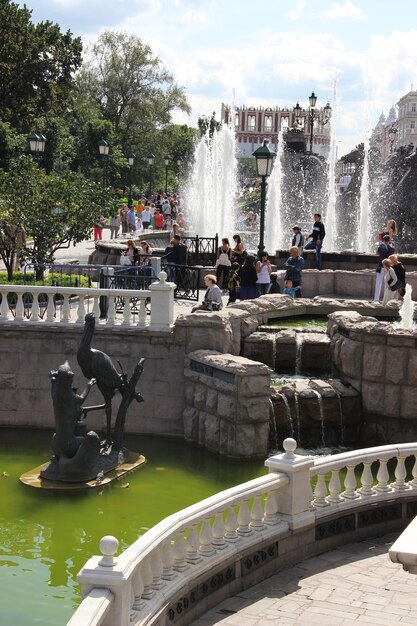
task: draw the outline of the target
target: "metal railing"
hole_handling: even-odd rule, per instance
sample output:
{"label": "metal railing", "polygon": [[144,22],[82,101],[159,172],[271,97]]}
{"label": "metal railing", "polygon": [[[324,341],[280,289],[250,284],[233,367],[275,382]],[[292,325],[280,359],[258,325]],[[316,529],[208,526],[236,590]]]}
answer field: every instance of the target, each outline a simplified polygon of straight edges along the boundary
{"label": "metal railing", "polygon": [[217,250],[219,246],[219,242],[218,233],[213,238],[206,237],[200,237],[197,235],[194,237],[185,236],[181,238],[182,242],[187,246],[190,259],[195,265],[214,265],[217,257]]}
{"label": "metal railing", "polygon": [[167,274],[167,280],[176,284],[174,295],[174,299],[193,301],[198,301],[199,297],[201,273],[201,268],[197,266],[181,265],[176,265],[163,260],[162,263],[162,268]]}

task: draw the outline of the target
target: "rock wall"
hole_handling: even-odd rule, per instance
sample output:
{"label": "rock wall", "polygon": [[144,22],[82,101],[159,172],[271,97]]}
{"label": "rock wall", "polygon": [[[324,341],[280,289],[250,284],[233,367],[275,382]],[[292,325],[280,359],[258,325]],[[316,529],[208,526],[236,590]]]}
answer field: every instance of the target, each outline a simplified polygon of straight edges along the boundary
{"label": "rock wall", "polygon": [[185,360],[185,368],[184,373],[186,406],[183,414],[185,439],[203,445],[208,449],[230,457],[244,458],[253,457],[264,457],[268,454],[270,403],[270,368],[242,357],[229,354],[220,354],[213,351],[200,350],[189,354]]}

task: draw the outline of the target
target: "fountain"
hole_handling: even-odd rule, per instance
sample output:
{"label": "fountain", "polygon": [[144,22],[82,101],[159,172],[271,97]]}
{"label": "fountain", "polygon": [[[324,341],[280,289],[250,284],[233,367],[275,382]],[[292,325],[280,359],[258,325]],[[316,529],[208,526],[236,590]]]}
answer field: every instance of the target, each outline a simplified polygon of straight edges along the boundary
{"label": "fountain", "polygon": [[336,206],[335,171],[337,157],[336,130],[336,126],[338,107],[338,100],[336,94],[336,80],[334,86],[334,91],[332,111],[332,115],[329,122],[330,126],[330,148],[328,164],[327,208],[325,213],[326,235],[326,248],[331,251],[337,251],[339,248],[337,237]]}
{"label": "fountain", "polygon": [[209,131],[201,138],[196,147],[195,156],[189,187],[184,191],[185,205],[188,209],[188,218],[191,230],[196,234],[206,237],[214,237],[217,232],[222,237],[232,237],[235,226],[234,208],[237,186],[237,161],[235,153],[235,138],[233,128],[223,123],[221,128],[210,137]]}
{"label": "fountain", "polygon": [[282,130],[279,132],[277,154],[272,172],[268,182],[268,190],[266,204],[265,227],[265,241],[266,249],[272,254],[278,249],[284,248],[289,234],[284,232],[283,227],[282,214],[281,210],[282,206],[282,200],[281,185],[283,174],[282,160],[283,154],[283,135]]}
{"label": "fountain", "polygon": [[410,284],[406,284],[404,299],[399,312],[400,317],[400,321],[397,327],[402,329],[411,330],[415,329],[414,316],[414,304],[412,300],[412,288]]}
{"label": "fountain", "polygon": [[369,252],[370,220],[369,189],[369,146],[368,123],[368,117],[366,114],[365,129],[364,152],[363,170],[360,191],[360,211],[357,238],[357,249],[362,252]]}

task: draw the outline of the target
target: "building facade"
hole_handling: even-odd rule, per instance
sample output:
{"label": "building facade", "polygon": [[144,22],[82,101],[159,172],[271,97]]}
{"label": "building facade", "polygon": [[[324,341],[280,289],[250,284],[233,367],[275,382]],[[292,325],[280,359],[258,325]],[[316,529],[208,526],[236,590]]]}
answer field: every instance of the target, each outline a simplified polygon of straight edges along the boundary
{"label": "building facade", "polygon": [[[309,111],[302,109],[300,115],[297,120],[292,109],[273,107],[235,107],[233,112],[232,107],[222,104],[221,115],[222,122],[229,124],[233,122],[235,131],[238,157],[251,157],[254,151],[262,145],[264,139],[269,139],[272,149],[277,150],[278,144],[278,136],[281,130],[284,134],[290,127],[303,128],[306,140],[309,147],[311,132],[311,117]],[[315,109],[313,128],[313,152],[327,158],[329,153],[330,137],[330,124],[325,122],[325,115],[322,109]]]}
{"label": "building facade", "polygon": [[398,110],[398,128],[397,147],[406,146],[410,144],[417,148],[417,91],[412,88],[412,89],[399,100],[397,104]]}

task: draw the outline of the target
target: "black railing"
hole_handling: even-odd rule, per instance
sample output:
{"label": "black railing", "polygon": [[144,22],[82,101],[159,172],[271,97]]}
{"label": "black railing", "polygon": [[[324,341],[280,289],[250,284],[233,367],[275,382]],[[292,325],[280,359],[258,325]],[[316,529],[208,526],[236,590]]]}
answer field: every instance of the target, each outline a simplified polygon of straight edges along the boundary
{"label": "black railing", "polygon": [[197,235],[194,237],[189,237],[187,236],[181,237],[182,242],[187,246],[190,260],[195,265],[215,265],[219,243],[218,234],[211,238],[207,237],[200,237]]}
{"label": "black railing", "polygon": [[167,274],[167,281],[176,283],[176,288],[174,294],[175,299],[194,301],[198,301],[199,297],[201,270],[200,267],[185,265],[177,265],[168,263],[164,259],[162,262],[162,268]]}

